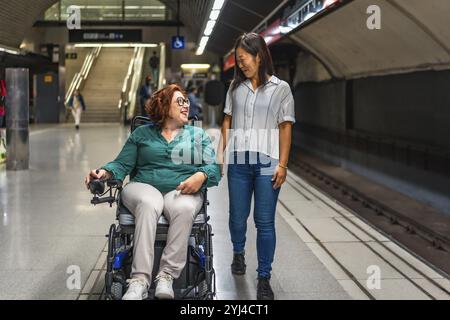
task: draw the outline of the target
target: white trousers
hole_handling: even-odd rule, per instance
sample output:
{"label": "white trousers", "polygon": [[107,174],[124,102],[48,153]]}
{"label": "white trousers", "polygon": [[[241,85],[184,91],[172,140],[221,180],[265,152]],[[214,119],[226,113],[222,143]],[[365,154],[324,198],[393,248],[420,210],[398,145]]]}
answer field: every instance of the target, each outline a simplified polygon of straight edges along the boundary
{"label": "white trousers", "polygon": [[188,242],[194,220],[203,203],[203,198],[201,193],[181,195],[176,195],[176,191],[169,192],[164,195],[154,187],[148,184],[136,182],[131,182],[124,187],[121,197],[124,205],[132,212],[136,219],[133,254],[132,271],[132,278],[140,278],[147,281],[150,285],[154,261],[154,244],[156,235],[157,223],[164,210],[164,217],[169,221],[169,227],[167,237],[167,242],[161,257],[158,274],[165,273],[170,275],[176,279],[179,277],[186,263]]}
{"label": "white trousers", "polygon": [[73,116],[75,120],[75,125],[79,125],[80,123],[81,118],[82,110],[81,108],[77,108],[76,111],[73,107],[71,110]]}

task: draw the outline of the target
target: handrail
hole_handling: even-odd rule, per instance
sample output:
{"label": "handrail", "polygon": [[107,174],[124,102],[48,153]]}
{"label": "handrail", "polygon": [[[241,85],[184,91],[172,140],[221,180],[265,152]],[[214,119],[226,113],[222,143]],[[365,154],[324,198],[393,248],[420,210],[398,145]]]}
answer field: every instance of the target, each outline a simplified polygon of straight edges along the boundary
{"label": "handrail", "polygon": [[93,49],[86,57],[81,68],[80,72],[76,73],[73,78],[65,97],[65,105],[67,105],[74,92],[84,86],[85,80],[87,79],[91,69],[94,63],[98,57],[103,46],[99,46]]}
{"label": "handrail", "polygon": [[136,47],[134,50],[133,56],[130,62],[127,74],[124,81],[118,106],[123,117],[124,123],[128,120],[133,118],[135,112],[136,106],[136,97],[138,88],[142,75],[142,69],[143,61],[145,53],[145,48],[141,47]]}

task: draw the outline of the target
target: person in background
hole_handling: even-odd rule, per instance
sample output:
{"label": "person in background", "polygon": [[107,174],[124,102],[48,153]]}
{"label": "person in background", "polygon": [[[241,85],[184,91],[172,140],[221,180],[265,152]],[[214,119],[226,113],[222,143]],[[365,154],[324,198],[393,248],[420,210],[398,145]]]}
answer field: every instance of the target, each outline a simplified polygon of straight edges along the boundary
{"label": "person in background", "polygon": [[82,112],[86,110],[86,106],[84,100],[84,99],[79,90],[75,90],[73,95],[70,99],[68,103],[68,105],[75,120],[75,127],[78,131],[81,119]]}
{"label": "person in background", "polygon": [[147,116],[147,111],[146,113],[145,107],[146,103],[153,93],[152,84],[152,76],[148,75],[145,80],[145,82],[141,87],[139,92],[140,102],[140,114],[143,116]]}
{"label": "person in background", "polygon": [[202,108],[200,102],[199,104],[198,95],[198,88],[196,87],[192,87],[188,89],[188,98],[190,102],[189,119],[194,119],[201,120],[201,114]]}
{"label": "person in background", "polygon": [[153,80],[155,83],[155,84],[157,88],[158,78],[159,59],[159,58],[157,55],[156,51],[153,51],[153,55],[149,60],[149,64],[151,69]]}

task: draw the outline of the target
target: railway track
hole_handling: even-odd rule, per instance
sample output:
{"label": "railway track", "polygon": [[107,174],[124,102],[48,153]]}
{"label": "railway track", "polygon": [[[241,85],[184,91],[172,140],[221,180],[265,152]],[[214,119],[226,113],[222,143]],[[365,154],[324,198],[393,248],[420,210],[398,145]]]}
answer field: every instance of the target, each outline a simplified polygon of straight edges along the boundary
{"label": "railway track", "polygon": [[326,173],[319,170],[311,164],[301,160],[297,159],[289,165],[295,173],[310,184],[326,194],[341,205],[349,209],[364,220],[378,229],[400,244],[443,276],[449,279],[450,269],[450,239],[421,224],[416,221],[372,198],[359,191],[356,186],[349,186],[345,182],[336,180]]}

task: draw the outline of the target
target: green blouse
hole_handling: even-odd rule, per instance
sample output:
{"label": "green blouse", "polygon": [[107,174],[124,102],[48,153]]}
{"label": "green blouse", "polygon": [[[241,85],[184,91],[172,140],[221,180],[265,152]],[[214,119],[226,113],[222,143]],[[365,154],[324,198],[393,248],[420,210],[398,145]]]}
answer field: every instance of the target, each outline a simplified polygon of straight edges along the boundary
{"label": "green blouse", "polygon": [[208,177],[202,188],[217,186],[221,178],[221,174],[219,166],[216,162],[214,150],[210,138],[202,128],[185,125],[170,143],[162,136],[160,127],[155,125],[142,125],[134,130],[126,142],[123,148],[115,160],[101,167],[111,173],[115,179],[124,180],[126,176],[130,174],[130,181],[150,184],[163,193],[175,190],[179,184],[197,172],[205,172]]}

